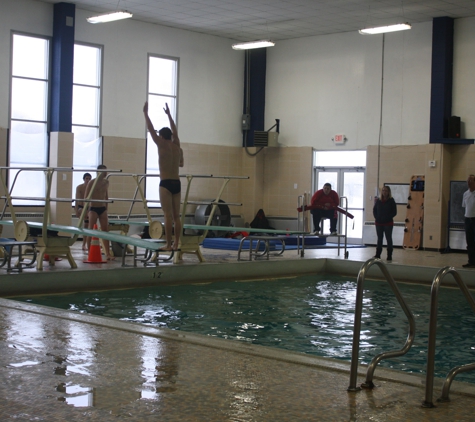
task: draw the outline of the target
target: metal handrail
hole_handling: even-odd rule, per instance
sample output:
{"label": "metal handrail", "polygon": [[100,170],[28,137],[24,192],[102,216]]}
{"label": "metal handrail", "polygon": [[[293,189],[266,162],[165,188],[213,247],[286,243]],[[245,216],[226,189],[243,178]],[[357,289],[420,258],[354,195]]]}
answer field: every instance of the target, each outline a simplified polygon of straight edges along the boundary
{"label": "metal handrail", "polygon": [[357,291],[355,309],[354,329],[352,353],[350,373],[350,384],[347,390],[351,392],[359,391],[361,388],[356,386],[357,380],[357,376],[359,347],[363,301],[363,286],[366,274],[373,265],[377,265],[381,270],[386,279],[390,285],[401,307],[408,318],[409,326],[408,336],[405,344],[402,349],[395,351],[384,352],[374,357],[367,369],[366,381],[361,386],[365,388],[373,388],[374,385],[372,381],[374,372],[376,366],[382,359],[386,359],[401,356],[407,353],[414,342],[415,332],[415,319],[400,292],[395,281],[389,273],[385,264],[379,258],[372,258],[364,263],[359,272],[357,280]]}
{"label": "metal handrail", "polygon": [[[435,353],[437,322],[438,300],[439,287],[447,274],[452,274],[458,286],[466,298],[473,311],[475,312],[475,302],[468,289],[458,273],[454,267],[444,267],[438,271],[434,278],[431,289],[431,302],[430,311],[429,330],[426,377],[426,386],[425,399],[421,406],[430,408],[434,407],[432,402],[434,374]],[[449,401],[449,389],[454,378],[457,374],[475,369],[475,363],[456,367],[449,371],[442,388],[442,397],[437,401]]]}
{"label": "metal handrail", "polygon": [[[347,251],[347,247],[348,227],[348,217],[349,216],[345,215],[345,233],[344,237],[345,241],[344,252],[344,258],[347,259],[349,255]],[[340,199],[340,203],[342,208],[346,210],[344,211],[348,211],[348,198],[344,196],[341,196]],[[345,202],[346,205],[344,206],[343,207],[343,202]],[[343,198],[345,201],[342,201]]]}

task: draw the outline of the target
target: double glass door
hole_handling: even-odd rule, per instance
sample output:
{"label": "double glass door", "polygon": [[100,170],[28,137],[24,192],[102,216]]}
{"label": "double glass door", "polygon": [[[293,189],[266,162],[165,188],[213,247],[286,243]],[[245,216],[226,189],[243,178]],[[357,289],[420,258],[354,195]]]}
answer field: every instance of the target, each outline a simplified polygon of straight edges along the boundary
{"label": "double glass door", "polygon": [[[338,233],[347,234],[347,239],[348,243],[361,244],[363,235],[364,201],[364,181],[365,175],[364,168],[360,167],[354,168],[337,168],[331,167],[327,168],[319,167],[315,167],[314,184],[315,190],[322,189],[325,183],[331,183],[332,189],[337,192],[340,197],[340,204],[343,209],[348,208],[348,212],[354,215],[353,219],[347,218],[343,213],[338,213]],[[329,233],[329,220],[324,220],[324,232]]]}

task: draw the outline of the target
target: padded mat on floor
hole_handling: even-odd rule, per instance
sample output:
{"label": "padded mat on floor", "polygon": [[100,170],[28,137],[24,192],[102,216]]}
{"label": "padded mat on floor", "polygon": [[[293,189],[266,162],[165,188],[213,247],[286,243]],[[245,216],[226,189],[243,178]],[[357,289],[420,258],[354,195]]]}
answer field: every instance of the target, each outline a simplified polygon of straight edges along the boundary
{"label": "padded mat on floor", "polygon": [[[205,238],[202,245],[205,248],[215,249],[232,250],[238,250],[241,239],[223,238]],[[281,246],[281,242],[277,240],[270,240],[269,242],[270,250],[275,250],[277,244]],[[249,250],[250,241],[246,239],[243,244],[242,250]],[[260,251],[263,251],[265,247],[265,242],[261,241],[259,248]],[[253,240],[253,249],[257,248],[257,240]]]}

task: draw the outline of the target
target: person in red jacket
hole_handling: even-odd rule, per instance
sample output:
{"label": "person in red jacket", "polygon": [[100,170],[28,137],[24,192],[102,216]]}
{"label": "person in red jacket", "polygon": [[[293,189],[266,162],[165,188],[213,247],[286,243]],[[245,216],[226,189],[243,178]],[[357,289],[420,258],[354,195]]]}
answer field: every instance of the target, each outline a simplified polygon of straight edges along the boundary
{"label": "person in red jacket", "polygon": [[331,189],[331,183],[325,183],[322,189],[316,191],[312,197],[311,202],[313,221],[315,230],[314,234],[317,235],[322,231],[323,233],[323,223],[320,229],[320,220],[323,218],[330,218],[330,231],[333,235],[337,233],[337,213],[336,209],[339,205],[339,196],[335,191]]}

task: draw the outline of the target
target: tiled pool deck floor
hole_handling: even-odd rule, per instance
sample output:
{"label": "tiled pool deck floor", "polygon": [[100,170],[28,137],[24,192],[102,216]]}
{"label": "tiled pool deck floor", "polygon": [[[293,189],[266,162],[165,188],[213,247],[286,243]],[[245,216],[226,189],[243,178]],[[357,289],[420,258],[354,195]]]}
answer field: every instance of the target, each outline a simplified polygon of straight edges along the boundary
{"label": "tiled pool deck floor", "polygon": [[[404,376],[398,381],[390,381],[386,376],[392,372],[376,369],[375,389],[351,393],[347,392],[349,381],[348,365],[332,361],[325,367],[321,359],[247,344],[164,330],[103,318],[68,312],[0,299],[0,421],[143,421],[474,421],[475,395],[450,393],[451,402],[438,404],[434,409],[421,408],[424,397],[423,378]],[[433,252],[396,250],[394,260],[405,265],[461,265],[467,261],[464,254],[443,255]],[[373,255],[373,248],[351,250],[350,259],[364,261]],[[336,258],[336,250],[316,250],[306,253],[306,258],[325,257]],[[213,250],[208,255],[225,262],[236,257],[236,253],[219,253]],[[67,262],[60,262],[53,268],[44,267],[46,272],[68,270]],[[295,251],[288,251],[281,259],[297,259]],[[437,385],[434,389],[434,403],[441,390]],[[82,252],[76,248],[74,253],[79,263]],[[0,271],[0,282],[5,277],[16,277]],[[77,271],[92,269],[81,264]],[[357,382],[364,382],[363,371]],[[110,263],[110,267],[117,267],[120,263]]]}

